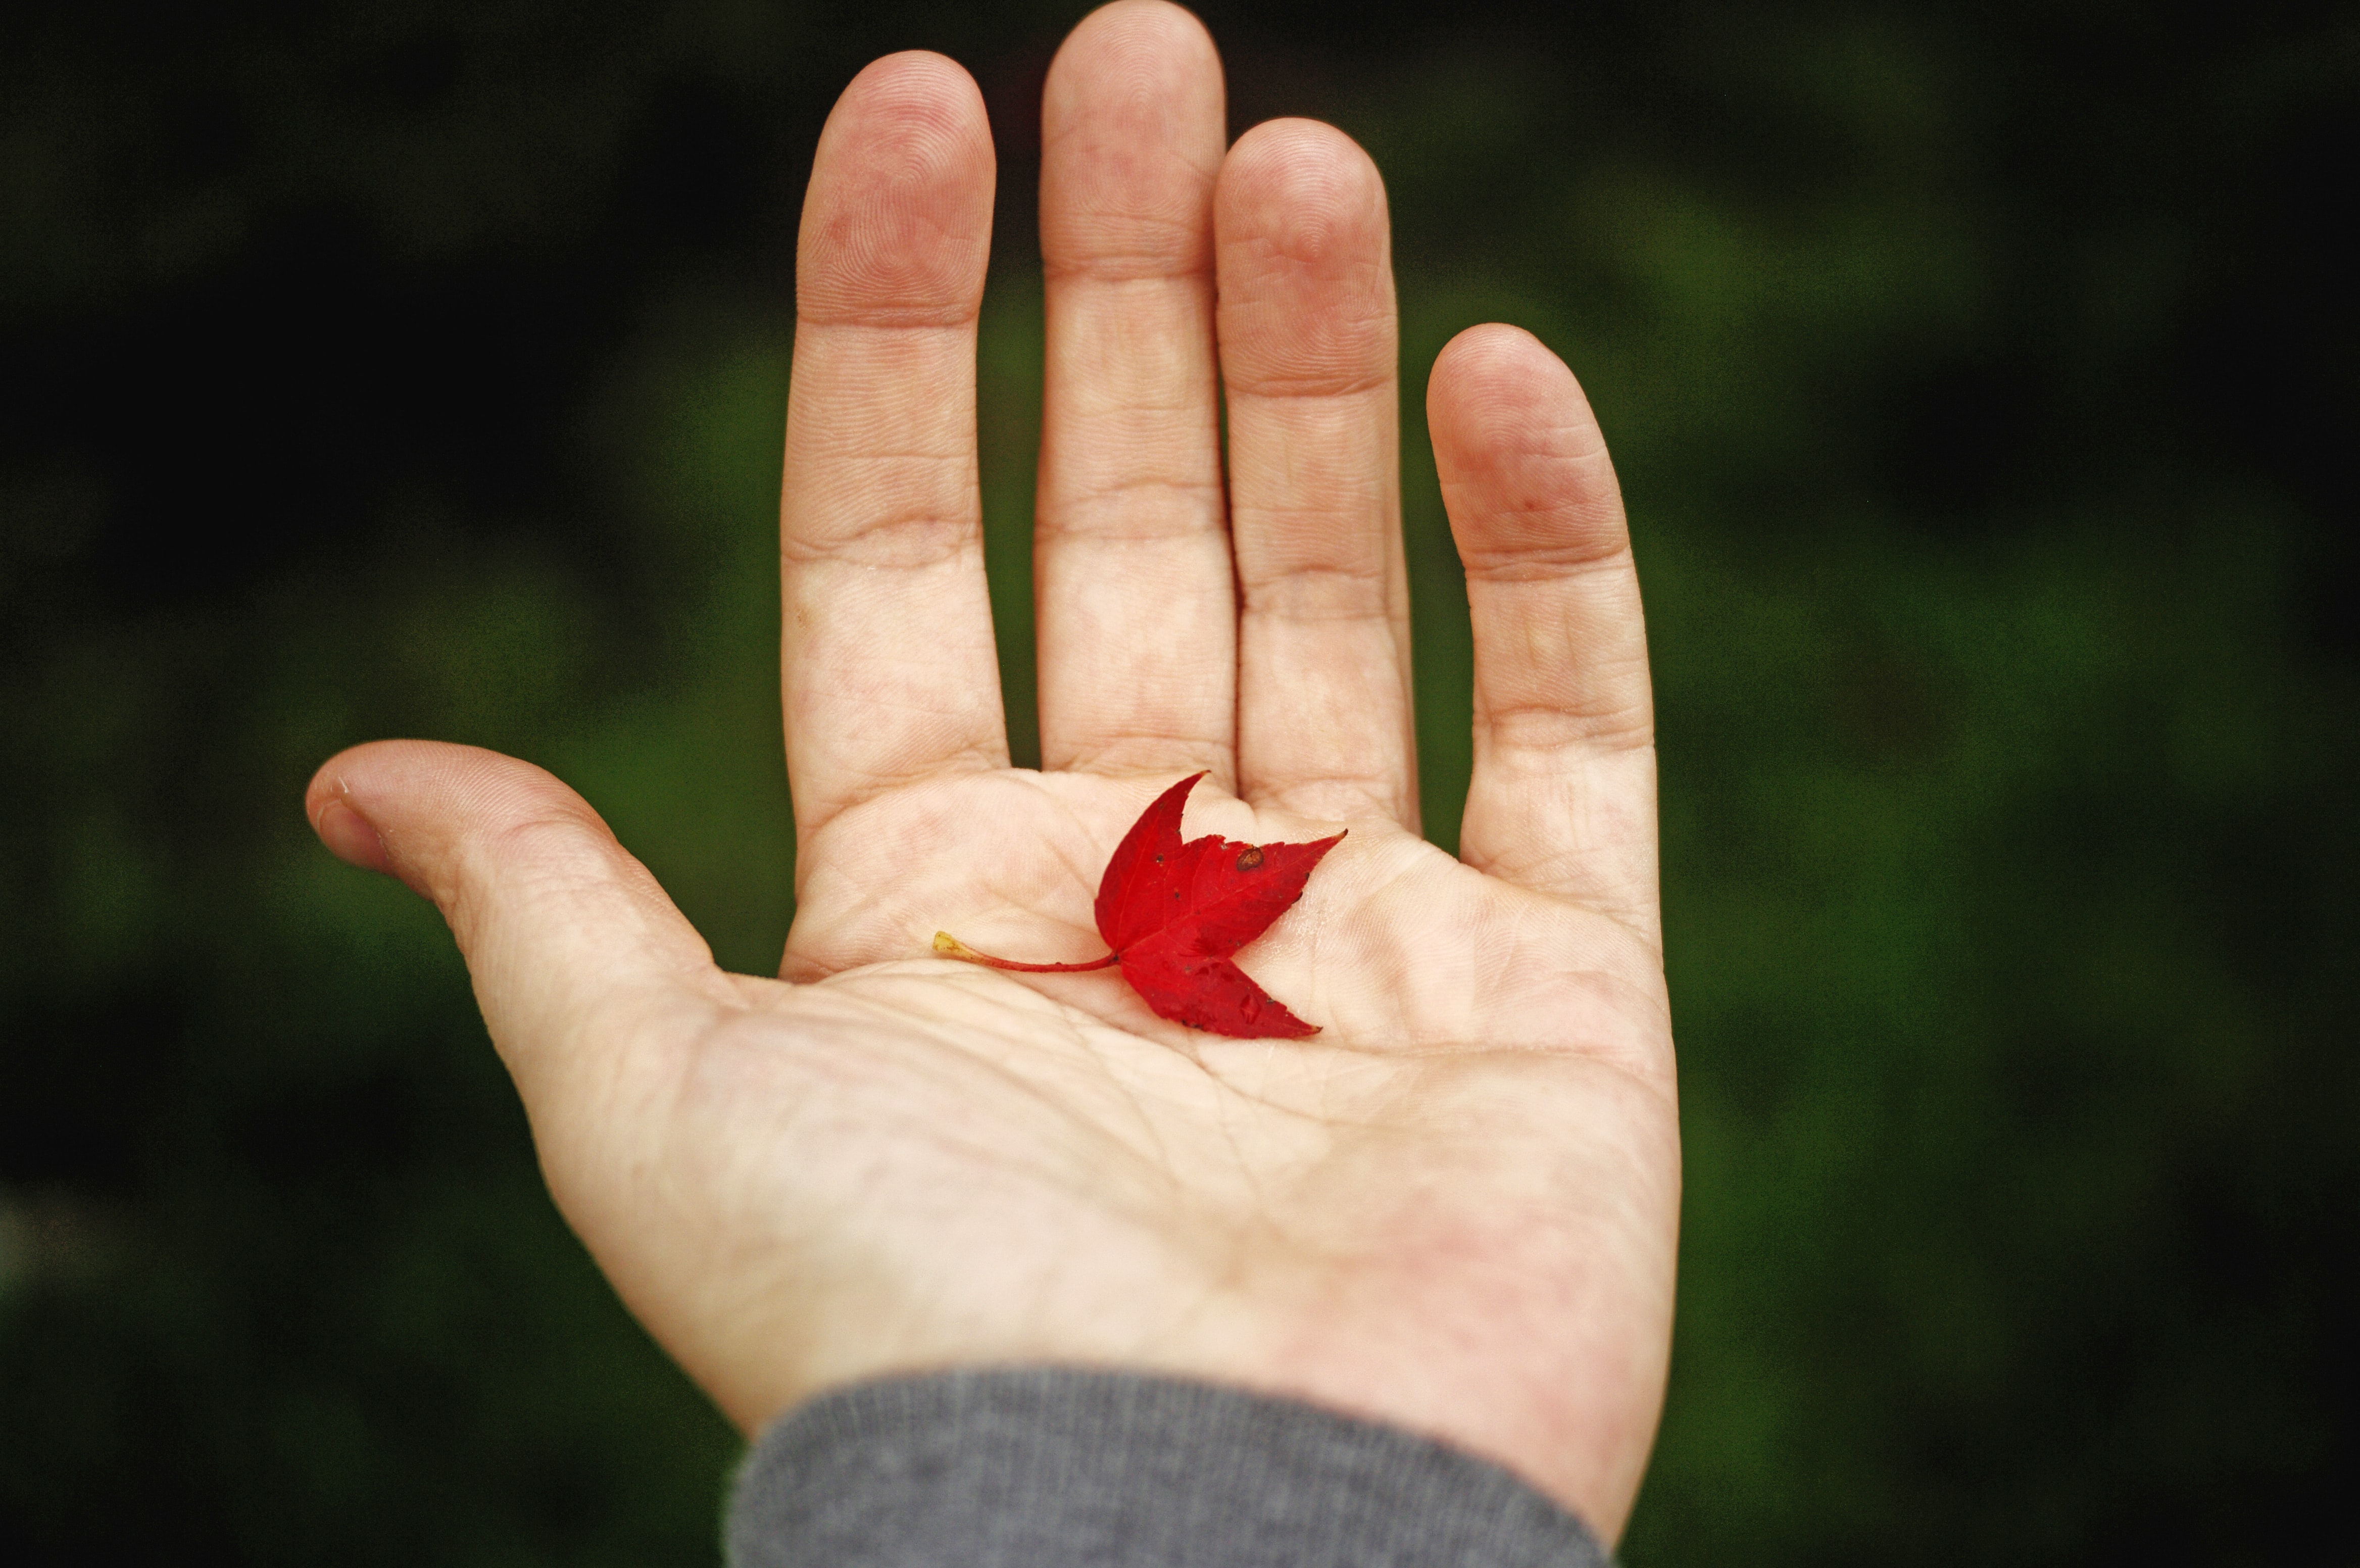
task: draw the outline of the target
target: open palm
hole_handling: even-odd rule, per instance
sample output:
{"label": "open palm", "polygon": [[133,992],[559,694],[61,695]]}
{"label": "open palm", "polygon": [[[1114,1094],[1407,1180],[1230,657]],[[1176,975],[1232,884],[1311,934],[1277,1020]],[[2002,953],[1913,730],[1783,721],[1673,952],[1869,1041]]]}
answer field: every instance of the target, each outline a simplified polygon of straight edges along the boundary
{"label": "open palm", "polygon": [[[1076,29],[1046,85],[1042,215],[1049,333],[1037,560],[1043,772],[1010,769],[980,551],[972,365],[995,172],[980,98],[959,68],[934,55],[881,60],[849,86],[823,135],[803,216],[781,536],[787,757],[799,830],[797,916],[779,980],[730,975],[574,793],[529,764],[463,748],[387,741],[333,759],[311,787],[314,825],[346,857],[398,872],[445,909],[524,1099],[556,1200],[650,1331],[749,1430],[819,1389],[870,1376],[983,1362],[1082,1362],[1192,1376],[1308,1399],[1432,1434],[1510,1466],[1613,1536],[1628,1510],[1653,1434],[1668,1344],[1678,1171],[1672,1054],[1656,925],[1652,731],[1637,590],[1611,466],[1572,376],[1530,336],[1499,326],[1462,334],[1435,367],[1428,415],[1470,596],[1477,650],[1476,762],[1459,861],[1417,839],[1397,477],[1394,317],[1382,185],[1360,150],[1328,126],[1275,121],[1225,147],[1220,67],[1198,25],[1162,0],[1120,0]],[[1304,1041],[1228,1040],[1157,1019],[1114,972],[1015,976],[929,957],[934,929],[1026,959],[1098,957],[1090,905],[1109,851],[1149,799],[1201,769],[1185,830],[1259,841],[1351,831],[1241,965],[1321,1034]]]}

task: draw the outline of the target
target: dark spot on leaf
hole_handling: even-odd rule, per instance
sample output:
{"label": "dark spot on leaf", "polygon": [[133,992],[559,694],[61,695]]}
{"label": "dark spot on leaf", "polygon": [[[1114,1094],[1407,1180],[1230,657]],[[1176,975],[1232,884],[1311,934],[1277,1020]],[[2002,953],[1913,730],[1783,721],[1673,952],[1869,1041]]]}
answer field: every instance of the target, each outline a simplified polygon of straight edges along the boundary
{"label": "dark spot on leaf", "polygon": [[1263,850],[1258,847],[1249,847],[1235,860],[1236,870],[1240,872],[1249,872],[1261,866],[1263,861]]}

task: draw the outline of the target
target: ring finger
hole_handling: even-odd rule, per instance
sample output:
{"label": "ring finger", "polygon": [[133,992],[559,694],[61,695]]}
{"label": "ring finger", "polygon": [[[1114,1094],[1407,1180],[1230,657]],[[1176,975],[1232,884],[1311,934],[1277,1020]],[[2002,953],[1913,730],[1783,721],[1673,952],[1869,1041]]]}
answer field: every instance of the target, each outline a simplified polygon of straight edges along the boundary
{"label": "ring finger", "polygon": [[1400,532],[1397,415],[1397,336],[1384,190],[1371,161],[1347,136],[1316,121],[1267,122],[1240,139],[1223,165],[1215,203],[1221,362],[1229,411],[1231,526],[1240,594],[1239,751],[1241,793],[1249,799],[1328,820],[1382,816],[1414,828],[1417,820],[1410,687],[1407,585]]}

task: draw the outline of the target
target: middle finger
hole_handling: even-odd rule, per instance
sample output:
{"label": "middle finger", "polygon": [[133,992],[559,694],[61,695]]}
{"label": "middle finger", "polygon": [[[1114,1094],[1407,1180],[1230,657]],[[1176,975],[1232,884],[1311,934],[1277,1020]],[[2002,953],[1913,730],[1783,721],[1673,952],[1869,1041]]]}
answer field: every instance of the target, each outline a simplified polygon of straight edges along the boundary
{"label": "middle finger", "polygon": [[1221,788],[1234,788],[1235,598],[1221,487],[1213,327],[1212,193],[1225,143],[1223,78],[1210,39],[1193,16],[1162,0],[1122,0],[1087,17],[1061,49],[1044,86],[1042,220],[1047,336],[1035,568],[1040,643],[1040,723],[1044,767],[1127,773],[1211,771]]}

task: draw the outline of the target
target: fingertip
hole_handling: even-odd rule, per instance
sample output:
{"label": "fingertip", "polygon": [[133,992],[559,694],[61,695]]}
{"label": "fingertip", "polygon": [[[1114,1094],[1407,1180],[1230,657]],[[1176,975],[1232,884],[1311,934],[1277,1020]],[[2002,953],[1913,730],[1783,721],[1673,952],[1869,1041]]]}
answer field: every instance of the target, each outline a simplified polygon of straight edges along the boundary
{"label": "fingertip", "polygon": [[972,153],[978,142],[989,150],[988,119],[980,89],[964,67],[949,57],[928,49],[909,49],[880,57],[859,71],[845,88],[830,115],[831,125],[822,134],[851,128],[872,132],[898,128],[922,137],[911,146],[923,154],[954,157]]}
{"label": "fingertip", "polygon": [[393,867],[376,828],[342,798],[330,798],[311,814],[312,828],[324,845],[338,858],[360,869],[392,875]]}
{"label": "fingertip", "polygon": [[327,761],[316,771],[305,792],[305,813],[317,838],[335,857],[356,868],[399,878],[403,878],[371,813],[355,796],[350,776],[355,766],[366,767],[373,745],[348,749]]}
{"label": "fingertip", "polygon": [[1286,116],[1258,124],[1240,137],[1222,164],[1218,198],[1226,239],[1231,231],[1259,238],[1281,257],[1312,266],[1332,258],[1349,264],[1359,260],[1371,238],[1382,239],[1389,218],[1383,181],[1372,159],[1349,135],[1322,121]]}
{"label": "fingertip", "polygon": [[1437,356],[1430,381],[1429,400],[1435,389],[1447,387],[1462,394],[1517,381],[1534,375],[1554,372],[1569,379],[1572,372],[1534,333],[1511,323],[1495,322],[1469,326],[1454,335]]}
{"label": "fingertip", "polygon": [[821,135],[800,225],[797,274],[798,311],[805,321],[890,324],[952,323],[970,318],[979,304],[989,240],[996,164],[983,98],[972,77],[954,60],[930,51],[909,51],[878,59],[858,74],[841,94]]}
{"label": "fingertip", "polygon": [[1570,367],[1532,333],[1512,324],[1494,323],[1470,327],[1458,334],[1438,355],[1429,377],[1426,400],[1430,427],[1439,448],[1447,442],[1453,455],[1474,460],[1498,448],[1528,446],[1543,427],[1561,425],[1568,411],[1586,408],[1587,399]]}
{"label": "fingertip", "polygon": [[1067,94],[1107,99],[1135,97],[1144,89],[1196,87],[1209,69],[1218,102],[1220,81],[1218,54],[1208,31],[1193,13],[1166,0],[1113,0],[1087,15],[1070,32],[1053,60],[1044,87],[1045,112],[1054,115]]}
{"label": "fingertip", "polygon": [[978,159],[988,161],[993,157],[984,99],[972,76],[954,60],[933,50],[912,49],[880,57],[858,72],[839,95],[822,134],[821,151],[831,150],[831,144],[853,143],[879,165],[901,165],[912,177],[938,179],[973,172]]}
{"label": "fingertip", "polygon": [[1446,506],[1463,563],[1470,573],[1519,572],[1611,556],[1628,547],[1620,489],[1596,415],[1572,370],[1538,338],[1518,327],[1489,323],[1462,332],[1438,356],[1427,384],[1428,422]]}
{"label": "fingertip", "polygon": [[1215,195],[1215,231],[1220,285],[1220,334],[1225,378],[1231,392],[1294,396],[1347,394],[1390,383],[1396,372],[1396,330],[1390,253],[1389,212],[1382,177],[1363,148],[1336,127],[1309,119],[1279,119],[1258,125],[1240,137],[1223,162]]}
{"label": "fingertip", "polygon": [[1225,85],[1220,62],[1208,33],[1192,14],[1164,0],[1116,0],[1087,16],[1065,40],[1050,68],[1043,90],[1042,238],[1050,270],[1115,277],[1188,274],[1210,268],[1212,190],[1227,145]]}

